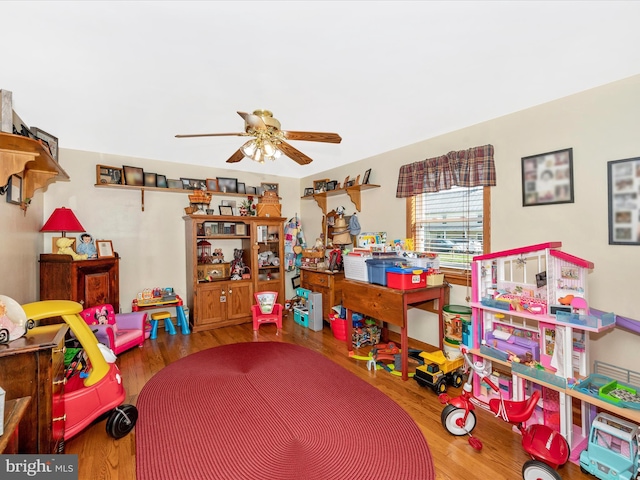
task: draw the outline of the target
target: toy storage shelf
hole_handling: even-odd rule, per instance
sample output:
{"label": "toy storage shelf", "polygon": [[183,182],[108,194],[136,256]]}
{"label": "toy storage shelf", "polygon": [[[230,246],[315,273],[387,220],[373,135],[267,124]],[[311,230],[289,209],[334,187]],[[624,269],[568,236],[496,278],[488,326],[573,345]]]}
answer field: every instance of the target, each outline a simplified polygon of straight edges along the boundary
{"label": "toy storage shelf", "polygon": [[338,195],[347,194],[358,211],[361,212],[361,191],[367,190],[380,187],[380,185],[368,184],[364,184],[362,185],[355,185],[350,187],[337,189],[305,196],[301,197],[301,199],[314,199],[323,212],[323,216],[327,214],[327,198]]}

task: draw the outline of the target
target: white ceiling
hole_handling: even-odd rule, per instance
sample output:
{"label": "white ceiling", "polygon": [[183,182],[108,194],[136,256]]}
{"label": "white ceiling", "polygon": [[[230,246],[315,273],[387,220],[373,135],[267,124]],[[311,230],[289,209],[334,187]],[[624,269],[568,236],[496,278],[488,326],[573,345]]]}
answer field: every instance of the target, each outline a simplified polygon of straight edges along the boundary
{"label": "white ceiling", "polygon": [[58,137],[60,147],[226,168],[225,160],[245,141],[239,137],[175,139],[177,133],[242,132],[244,123],[235,111],[272,110],[285,130],[338,132],[344,139],[340,145],[298,141],[291,144],[315,160],[303,168],[287,158],[261,165],[246,159],[231,168],[300,178],[593,87],[640,73],[640,2],[590,1],[447,2],[427,1],[259,1],[153,1],[65,2],[1,1],[0,6],[0,88],[12,91],[14,108],[28,126],[36,126]]}

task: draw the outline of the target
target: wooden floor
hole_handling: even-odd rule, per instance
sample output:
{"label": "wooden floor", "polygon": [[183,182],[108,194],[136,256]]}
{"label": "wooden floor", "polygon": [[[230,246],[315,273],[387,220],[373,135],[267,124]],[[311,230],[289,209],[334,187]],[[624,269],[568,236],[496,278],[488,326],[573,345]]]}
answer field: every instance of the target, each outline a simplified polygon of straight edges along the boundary
{"label": "wooden floor", "polygon": [[[274,324],[261,326],[257,341],[280,341],[298,344],[319,352],[358,376],[388,395],[409,413],[422,430],[428,442],[434,461],[437,480],[457,480],[468,479],[513,480],[520,479],[522,466],[528,458],[522,449],[519,435],[511,431],[510,426],[493,417],[489,412],[478,411],[474,433],[483,443],[484,447],[481,453],[471,448],[466,437],[453,437],[441,426],[440,415],[443,408],[433,391],[419,386],[412,378],[405,382],[398,377],[381,370],[374,372],[367,371],[366,362],[348,358],[346,344],[335,339],[328,327],[319,333],[297,326],[291,319],[285,319],[282,335],[277,336]],[[143,348],[136,348],[120,355],[118,359],[128,396],[127,403],[135,404],[139,393],[147,381],[162,368],[190,354],[220,345],[254,340],[251,323],[187,335],[168,336],[161,329],[157,340],[146,340]],[[66,453],[79,454],[79,480],[109,479],[114,480],[135,480],[135,430],[121,440],[114,440],[105,433],[105,420],[91,426],[74,438],[67,440]],[[363,425],[361,429],[352,433],[362,439],[362,451],[355,453],[366,463],[367,444],[375,441],[376,435],[381,435],[387,422],[393,422],[393,418],[385,418],[385,412],[377,412],[377,422]],[[568,463],[558,471],[564,480],[590,478],[581,473],[579,467]],[[368,355],[369,347],[357,352],[362,355]],[[425,346],[413,343],[412,347],[421,348]],[[455,394],[457,390],[451,389],[449,394]],[[196,439],[192,448],[198,448]],[[188,398],[184,406],[188,409]],[[176,447],[176,455],[180,454]]]}

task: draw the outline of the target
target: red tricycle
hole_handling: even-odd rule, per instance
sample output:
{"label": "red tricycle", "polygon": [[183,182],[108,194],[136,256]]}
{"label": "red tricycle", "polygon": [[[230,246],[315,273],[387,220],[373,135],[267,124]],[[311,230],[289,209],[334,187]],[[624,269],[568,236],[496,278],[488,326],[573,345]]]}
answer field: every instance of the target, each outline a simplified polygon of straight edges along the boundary
{"label": "red tricycle", "polygon": [[[523,465],[522,476],[524,480],[562,480],[556,469],[567,461],[570,453],[569,446],[565,438],[558,432],[547,425],[535,424],[525,427],[525,423],[533,413],[540,396],[539,391],[535,391],[528,399],[523,401],[514,401],[504,400],[502,396],[489,400],[489,408],[497,416],[509,423],[516,425],[522,436],[522,443],[524,450],[533,458]],[[462,394],[451,400],[445,392],[439,396],[441,403],[447,403],[441,414],[441,423],[450,434],[458,436],[469,435],[469,442],[472,447],[478,450],[482,450],[482,442],[471,434],[476,425],[475,407],[473,403],[472,385],[473,373],[477,375],[495,391],[499,393],[500,389],[490,380],[489,375],[491,371],[486,361],[473,363],[469,353],[463,346],[462,353],[470,370],[467,380],[464,385]]]}
{"label": "red tricycle", "polygon": [[[115,363],[115,357],[109,349],[104,354],[94,334],[82,318],[78,315],[82,310],[82,306],[76,302],[64,300],[46,300],[22,305],[24,311],[30,322],[60,316],[67,324],[83,348],[83,359],[67,371],[62,397],[64,408],[64,429],[53,433],[60,439],[58,445],[58,453],[64,453],[64,440],[73,437],[97,419],[107,416],[106,429],[108,434],[117,440],[133,430],[139,414],[135,406],[122,403],[126,396],[120,372]],[[83,364],[82,370],[76,373],[75,368],[77,364]],[[55,325],[35,328],[60,328]],[[109,363],[105,357],[112,355]]]}

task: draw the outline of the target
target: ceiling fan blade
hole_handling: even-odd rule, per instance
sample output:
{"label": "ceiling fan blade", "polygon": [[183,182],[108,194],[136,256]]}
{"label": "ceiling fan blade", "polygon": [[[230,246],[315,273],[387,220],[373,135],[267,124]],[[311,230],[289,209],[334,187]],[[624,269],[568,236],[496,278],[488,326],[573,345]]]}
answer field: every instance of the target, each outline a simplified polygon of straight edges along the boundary
{"label": "ceiling fan blade", "polygon": [[248,136],[248,134],[244,132],[240,133],[219,133],[197,134],[178,134],[174,136],[177,138],[201,137],[220,136]]}
{"label": "ceiling fan blade", "polygon": [[267,128],[266,124],[260,116],[254,114],[250,114],[245,112],[240,112],[236,112],[243,118],[247,126],[247,127],[251,128],[255,130],[263,130]]}
{"label": "ceiling fan blade", "polygon": [[282,131],[286,139],[291,140],[300,140],[320,142],[333,143],[340,143],[342,139],[337,133],[315,132],[289,131]]}
{"label": "ceiling fan blade", "polygon": [[234,163],[238,162],[244,158],[244,154],[243,153],[239,148],[228,160],[225,161],[228,163]]}
{"label": "ceiling fan blade", "polygon": [[292,146],[284,141],[280,141],[278,145],[278,149],[288,157],[301,165],[305,165],[311,163],[313,160],[309,157]]}

